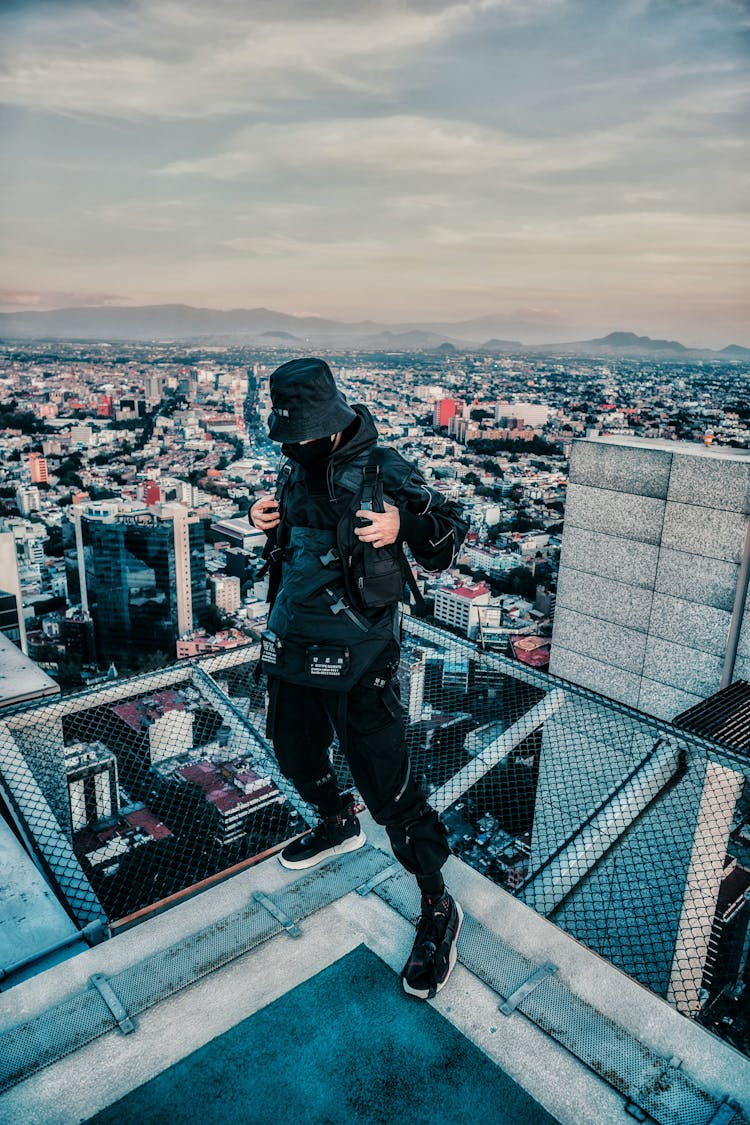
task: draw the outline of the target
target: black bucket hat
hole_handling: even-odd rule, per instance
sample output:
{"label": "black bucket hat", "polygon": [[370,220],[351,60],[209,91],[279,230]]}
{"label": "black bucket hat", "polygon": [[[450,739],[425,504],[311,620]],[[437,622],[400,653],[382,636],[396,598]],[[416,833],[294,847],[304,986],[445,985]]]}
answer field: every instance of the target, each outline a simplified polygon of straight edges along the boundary
{"label": "black bucket hat", "polygon": [[273,409],[268,419],[270,439],[276,442],[290,444],[321,438],[344,430],[357,416],[336,386],[331,370],[326,362],[318,358],[303,358],[289,361],[275,370],[270,377],[270,390]]}

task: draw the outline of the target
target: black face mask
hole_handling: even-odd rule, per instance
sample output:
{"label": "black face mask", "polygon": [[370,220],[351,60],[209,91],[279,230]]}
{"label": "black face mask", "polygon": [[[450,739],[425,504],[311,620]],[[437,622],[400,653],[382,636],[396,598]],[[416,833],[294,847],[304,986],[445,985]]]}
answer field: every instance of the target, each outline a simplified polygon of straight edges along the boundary
{"label": "black face mask", "polygon": [[281,445],[284,454],[297,463],[303,466],[310,466],[327,458],[332,452],[335,435],[329,435],[303,444],[293,443]]}

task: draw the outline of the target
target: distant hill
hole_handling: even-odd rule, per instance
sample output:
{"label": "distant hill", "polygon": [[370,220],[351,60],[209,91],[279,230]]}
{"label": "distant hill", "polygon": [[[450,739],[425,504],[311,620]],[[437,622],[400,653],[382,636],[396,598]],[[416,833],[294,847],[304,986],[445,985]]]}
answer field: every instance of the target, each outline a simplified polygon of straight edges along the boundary
{"label": "distant hill", "polygon": [[529,345],[490,333],[507,325],[507,318],[490,316],[462,322],[383,324],[373,321],[346,322],[314,316],[295,316],[264,308],[219,310],[176,304],[136,306],[99,306],[38,311],[0,313],[0,338],[11,340],[67,340],[123,342],[185,342],[253,344],[294,348],[323,347],[350,347],[374,351],[434,351],[445,356],[469,350],[503,353],[659,356],[677,358],[723,357],[729,359],[748,359],[750,349],[732,344],[719,352],[708,349],[689,349],[677,341],[657,339],[618,330],[600,338],[562,343]]}
{"label": "distant hill", "polygon": [[315,317],[296,317],[264,308],[219,310],[180,305],[155,305],[151,306],[102,306],[0,314],[0,335],[5,338],[135,341],[192,340],[210,336],[254,339],[267,332],[287,332],[296,339],[335,337],[343,330],[355,337],[376,331],[381,327],[372,321],[342,326],[341,322]]}
{"label": "distant hill", "polygon": [[521,342],[494,338],[488,340],[481,346],[484,351],[516,351],[521,350],[525,347]]}
{"label": "distant hill", "polygon": [[548,354],[615,355],[647,356],[669,358],[697,358],[715,356],[720,354],[710,349],[690,349],[676,341],[655,339],[630,332],[617,331],[610,333],[606,336],[587,340],[540,345],[532,350]]}
{"label": "distant hill", "polygon": [[445,337],[431,332],[416,329],[398,332],[385,329],[377,334],[362,338],[358,343],[358,347],[369,347],[374,350],[391,351],[398,350],[405,351],[440,350],[447,348],[456,351],[454,344],[445,341]]}
{"label": "distant hill", "polygon": [[672,351],[685,354],[689,349],[677,342],[650,338],[646,336],[639,336],[630,332],[613,332],[604,337],[587,341],[586,344],[604,346],[616,349],[624,349],[646,351]]}

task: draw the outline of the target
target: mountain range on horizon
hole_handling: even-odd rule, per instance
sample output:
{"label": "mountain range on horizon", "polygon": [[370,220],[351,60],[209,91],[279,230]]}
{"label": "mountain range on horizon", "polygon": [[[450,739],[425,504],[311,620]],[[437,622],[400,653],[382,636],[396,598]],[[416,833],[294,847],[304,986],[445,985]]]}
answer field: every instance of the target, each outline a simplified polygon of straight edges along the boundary
{"label": "mountain range on horizon", "polygon": [[674,340],[655,339],[623,331],[614,331],[603,337],[567,342],[527,344],[502,337],[504,319],[492,315],[460,322],[411,322],[388,325],[371,320],[347,322],[313,316],[297,316],[263,308],[220,310],[179,304],[128,306],[107,305],[0,313],[0,340],[65,340],[127,342],[259,343],[269,347],[289,348],[310,344],[347,347],[365,351],[437,351],[445,353],[475,350],[496,353],[610,354],[662,356],[676,358],[720,357],[741,359],[750,357],[750,348],[732,344],[722,349],[690,348]]}

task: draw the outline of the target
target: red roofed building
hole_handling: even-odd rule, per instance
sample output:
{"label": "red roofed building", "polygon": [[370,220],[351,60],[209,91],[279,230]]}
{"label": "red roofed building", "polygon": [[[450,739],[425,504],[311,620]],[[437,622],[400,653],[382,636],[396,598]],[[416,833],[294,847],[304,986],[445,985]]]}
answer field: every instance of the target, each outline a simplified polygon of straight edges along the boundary
{"label": "red roofed building", "polygon": [[140,732],[166,713],[173,710],[184,711],[187,705],[185,697],[178,692],[171,689],[166,689],[145,699],[139,699],[119,704],[112,709],[114,713],[134,730]]}
{"label": "red roofed building", "polygon": [[478,607],[488,605],[490,601],[490,590],[487,585],[480,583],[474,586],[459,585],[453,588],[441,587],[436,593],[434,617],[438,620],[458,630],[467,637],[473,637],[478,633],[479,619]]}
{"label": "red roofed building", "polygon": [[155,841],[162,841],[172,836],[170,829],[165,825],[147,808],[143,807],[123,815],[116,824],[100,831],[95,830],[88,826],[74,835],[74,849],[77,855],[83,858],[94,868],[104,869],[110,874],[118,868],[122,857],[132,853],[135,849]]}
{"label": "red roofed building", "polygon": [[231,761],[215,763],[204,760],[186,765],[177,770],[176,774],[200,787],[217,817],[217,825],[214,835],[217,842],[222,845],[233,843],[244,835],[247,819],[261,809],[273,804],[281,803],[285,800],[269,776],[259,777],[248,765],[244,758]]}
{"label": "red roofed building", "polygon": [[550,664],[551,638],[547,638],[536,635],[519,635],[510,635],[509,641],[513,655],[520,662],[535,668],[545,668]]}
{"label": "red roofed building", "polygon": [[169,688],[148,697],[125,702],[112,707],[112,713],[116,724],[112,732],[113,745],[117,747],[118,763],[124,773],[126,785],[138,793],[148,767],[165,759],[190,751],[193,746],[194,713],[188,709],[188,702],[180,692]]}

